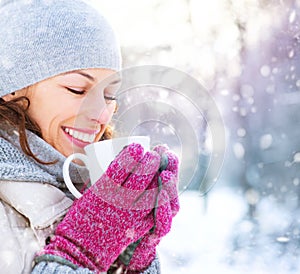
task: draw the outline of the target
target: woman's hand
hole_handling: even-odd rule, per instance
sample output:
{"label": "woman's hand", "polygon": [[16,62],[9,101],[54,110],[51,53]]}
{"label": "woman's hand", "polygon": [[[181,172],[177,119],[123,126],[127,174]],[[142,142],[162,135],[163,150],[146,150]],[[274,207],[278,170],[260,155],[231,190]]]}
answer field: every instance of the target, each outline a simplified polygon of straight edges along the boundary
{"label": "woman's hand", "polygon": [[153,149],[163,158],[167,158],[167,164],[154,178],[148,188],[149,189],[157,189],[161,182],[161,188],[158,192],[157,205],[155,212],[155,226],[139,240],[131,258],[119,256],[119,263],[123,264],[127,271],[127,273],[137,273],[137,271],[141,271],[148,267],[154,259],[156,255],[156,248],[162,238],[170,231],[173,217],[179,212],[178,185],[178,171],[179,167],[178,158],[164,146],[158,146]]}
{"label": "woman's hand", "polygon": [[[177,210],[177,205],[173,206],[169,196],[169,192],[162,189],[157,200],[157,191],[147,191],[157,186],[157,173],[160,167],[161,155],[156,151],[147,152],[144,156],[142,147],[138,144],[131,144],[122,150],[99,180],[89,189],[83,195],[80,199],[76,200],[61,223],[57,227],[55,235],[41,253],[56,255],[64,258],[79,266],[85,267],[97,271],[106,271],[128,245],[145,236],[145,242],[149,242],[149,238],[154,237],[159,238],[169,231],[172,217]],[[168,169],[160,173],[163,184],[167,186],[171,175],[177,177],[171,173],[173,169]],[[157,201],[158,204],[155,222],[153,211]],[[155,224],[156,228],[152,234],[148,233]],[[172,184],[176,182],[172,178]]]}

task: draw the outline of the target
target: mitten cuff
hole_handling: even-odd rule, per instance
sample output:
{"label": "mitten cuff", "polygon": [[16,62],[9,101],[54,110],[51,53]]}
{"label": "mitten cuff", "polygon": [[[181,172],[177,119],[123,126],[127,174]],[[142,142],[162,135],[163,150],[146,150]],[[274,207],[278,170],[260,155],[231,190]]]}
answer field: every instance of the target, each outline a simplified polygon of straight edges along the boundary
{"label": "mitten cuff", "polygon": [[55,262],[60,264],[63,265],[67,266],[74,270],[78,269],[79,267],[79,266],[74,264],[68,260],[59,256],[48,254],[43,254],[45,255],[38,256],[34,259],[34,263],[37,264],[41,262]]}
{"label": "mitten cuff", "polygon": [[117,273],[136,274],[161,274],[161,268],[160,261],[157,255],[157,253],[149,266],[143,269],[135,270],[133,270],[126,268],[126,266],[118,260],[111,266],[107,273],[110,274]]}
{"label": "mitten cuff", "polygon": [[154,259],[149,266],[145,269],[141,271],[132,271],[130,270],[126,273],[131,274],[138,274],[136,273],[143,274],[161,274],[161,267],[159,259],[157,255],[156,255]]}

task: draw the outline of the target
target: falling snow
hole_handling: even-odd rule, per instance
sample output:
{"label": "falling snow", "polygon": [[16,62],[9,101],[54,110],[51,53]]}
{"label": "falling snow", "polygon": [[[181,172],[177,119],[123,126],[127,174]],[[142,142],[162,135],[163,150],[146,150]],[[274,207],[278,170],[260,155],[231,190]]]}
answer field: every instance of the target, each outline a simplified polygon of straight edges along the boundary
{"label": "falling snow", "polygon": [[[299,227],[293,225],[291,213],[288,208],[281,207],[270,199],[265,198],[260,205],[260,212],[254,220],[244,218],[248,206],[241,194],[230,189],[216,186],[206,200],[196,192],[185,192],[180,196],[181,210],[174,220],[172,231],[162,241],[159,247],[163,273],[181,274],[185,273],[194,274],[205,273],[242,274],[295,274],[300,272],[300,265],[299,259],[300,252],[294,242],[300,237]],[[256,192],[246,194],[253,204],[257,202],[259,198]]]}
{"label": "falling snow", "polygon": [[[299,93],[300,83],[299,50],[300,42],[299,27],[300,1],[245,1],[235,0],[195,1],[137,1],[95,1],[107,14],[119,33],[125,57],[124,66],[129,67],[141,64],[164,64],[181,69],[206,82],[222,111],[227,133],[227,149],[221,174],[214,188],[205,196],[199,196],[199,191],[185,191],[180,195],[181,210],[175,218],[172,231],[162,241],[159,247],[162,263],[163,273],[184,274],[214,273],[231,274],[300,274],[300,228],[300,190],[300,98]],[[150,133],[153,140],[163,135],[168,142],[182,144],[184,151],[179,151],[185,158],[186,174],[193,173],[186,164],[207,155],[196,150],[197,144],[190,145],[191,132],[209,147],[203,120],[203,114],[193,111],[193,104],[186,97],[176,94],[172,96],[166,90],[155,93],[140,88],[139,92],[145,100],[153,93],[162,102],[171,102],[159,120],[159,125],[148,122],[145,132],[135,124],[131,125],[128,121],[136,121],[140,125],[145,119],[144,115],[156,113],[146,104],[134,104],[136,98],[128,97],[120,105],[120,110],[135,106],[135,110],[124,124],[135,133]],[[10,69],[16,65],[5,55],[0,61],[3,67]],[[188,129],[181,132],[176,131],[181,124],[190,125]],[[12,261],[12,254],[7,251],[0,255]],[[177,121],[180,114],[185,114],[188,119]],[[205,160],[198,175],[205,171]],[[127,14],[139,14],[138,18]],[[43,0],[47,4],[53,0]],[[294,2],[289,6],[284,3]],[[171,109],[172,103],[176,110]]]}

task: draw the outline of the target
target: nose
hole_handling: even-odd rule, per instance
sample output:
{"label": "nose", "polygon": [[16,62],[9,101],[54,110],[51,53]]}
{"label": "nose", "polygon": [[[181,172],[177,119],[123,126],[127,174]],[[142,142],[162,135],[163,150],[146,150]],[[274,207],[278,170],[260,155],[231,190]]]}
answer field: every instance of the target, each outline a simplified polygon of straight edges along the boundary
{"label": "nose", "polygon": [[106,104],[102,90],[99,91],[93,90],[88,93],[88,94],[84,103],[85,105],[87,119],[94,122],[101,124],[105,124],[109,123],[113,113],[113,111],[110,106]]}

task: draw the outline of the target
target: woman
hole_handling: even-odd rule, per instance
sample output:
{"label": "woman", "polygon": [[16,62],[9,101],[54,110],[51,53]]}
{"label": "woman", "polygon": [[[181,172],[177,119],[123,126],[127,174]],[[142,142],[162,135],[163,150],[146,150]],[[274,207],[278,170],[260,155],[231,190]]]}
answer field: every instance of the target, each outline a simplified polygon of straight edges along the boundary
{"label": "woman", "polygon": [[[1,273],[159,273],[159,262],[156,256],[156,248],[162,237],[169,232],[173,218],[179,210],[176,186],[178,175],[178,159],[164,147],[158,147],[144,154],[141,145],[131,144],[122,150],[99,180],[76,200],[68,194],[62,176],[62,165],[66,157],[75,152],[82,152],[85,145],[112,137],[109,123],[116,108],[114,81],[108,81],[120,68],[120,51],[113,31],[104,18],[92,7],[82,0],[1,0],[0,5],[0,146],[1,153],[0,160],[0,261]],[[130,196],[121,196],[119,192],[109,193],[111,200],[103,199],[100,193],[104,186],[121,186],[130,192]],[[80,186],[84,183],[80,175],[83,168],[73,163],[72,179]],[[112,202],[121,198],[124,206],[120,207]]]}

